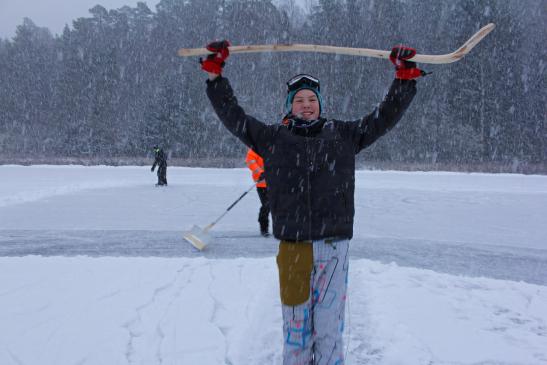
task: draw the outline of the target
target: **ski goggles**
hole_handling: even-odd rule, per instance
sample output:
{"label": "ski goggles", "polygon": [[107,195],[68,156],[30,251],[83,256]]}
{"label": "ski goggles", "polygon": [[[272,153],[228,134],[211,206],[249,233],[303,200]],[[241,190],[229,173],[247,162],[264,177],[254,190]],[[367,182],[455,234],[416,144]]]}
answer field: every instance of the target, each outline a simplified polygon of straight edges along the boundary
{"label": "ski goggles", "polygon": [[305,74],[299,74],[290,79],[287,83],[288,91],[289,92],[308,87],[309,88],[316,89],[320,93],[320,83],[318,79],[312,76]]}

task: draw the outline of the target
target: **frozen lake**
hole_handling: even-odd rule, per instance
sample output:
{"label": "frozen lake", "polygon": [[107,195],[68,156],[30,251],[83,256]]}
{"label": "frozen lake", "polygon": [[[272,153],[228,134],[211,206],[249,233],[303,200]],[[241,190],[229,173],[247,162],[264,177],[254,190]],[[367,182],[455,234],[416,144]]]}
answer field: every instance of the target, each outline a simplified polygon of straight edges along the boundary
{"label": "frozen lake", "polygon": [[[215,240],[209,249],[200,253],[181,240],[181,232],[196,224],[203,227],[221,214],[252,183],[247,169],[209,169],[169,168],[169,188],[153,188],[155,177],[146,167],[2,166],[0,172],[5,177],[0,184],[0,256],[42,255],[47,256],[131,256],[234,258],[239,257],[269,257],[276,254],[277,244],[275,239],[258,237],[258,196],[254,190],[239,203],[211,232]],[[350,249],[352,258],[365,258],[448,273],[516,280],[547,285],[547,226],[543,221],[547,204],[547,177],[500,174],[423,173],[358,171],[356,178],[356,205],[355,232]]]}
{"label": "frozen lake", "polygon": [[[168,168],[168,188],[154,188],[155,177],[147,167],[0,166],[0,364],[14,365],[27,364],[199,364],[281,364],[281,316],[275,260],[277,240],[258,236],[258,198],[253,190],[212,231],[214,241],[201,253],[182,240],[181,232],[195,224],[205,226],[222,213],[250,184],[249,172],[243,169],[208,169]],[[448,365],[532,365],[547,363],[547,227],[543,221],[547,211],[547,178],[542,176],[359,171],[356,177],[356,207],[355,234],[351,244],[347,321],[345,336],[347,365],[423,364]]]}

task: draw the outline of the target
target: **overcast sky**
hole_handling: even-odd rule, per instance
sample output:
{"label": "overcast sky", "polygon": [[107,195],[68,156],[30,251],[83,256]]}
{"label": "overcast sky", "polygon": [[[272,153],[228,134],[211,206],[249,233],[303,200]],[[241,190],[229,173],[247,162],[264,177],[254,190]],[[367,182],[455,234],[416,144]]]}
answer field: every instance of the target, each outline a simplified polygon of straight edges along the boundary
{"label": "overcast sky", "polygon": [[[37,26],[49,28],[53,34],[60,34],[66,24],[72,27],[72,21],[80,17],[85,17],[89,16],[89,9],[99,4],[109,10],[120,8],[126,5],[133,7],[139,2],[145,2],[153,12],[160,0],[0,0],[0,38],[10,38],[14,36],[17,25],[21,25],[25,17],[30,18]],[[295,3],[303,10],[310,9],[312,4],[317,3],[317,0],[295,0]],[[293,0],[272,0],[273,3],[277,5],[286,1],[290,2]]]}
{"label": "overcast sky", "polygon": [[[134,7],[139,0],[0,0],[0,38],[12,38],[15,34],[16,26],[22,24],[24,16],[30,18],[36,25],[49,28],[53,34],[62,32],[65,24],[72,25],[72,20],[80,17],[89,16],[89,9],[98,4],[103,6],[108,9],[115,9],[127,5]],[[140,0],[147,4],[151,10],[155,11],[155,7],[159,0]]]}

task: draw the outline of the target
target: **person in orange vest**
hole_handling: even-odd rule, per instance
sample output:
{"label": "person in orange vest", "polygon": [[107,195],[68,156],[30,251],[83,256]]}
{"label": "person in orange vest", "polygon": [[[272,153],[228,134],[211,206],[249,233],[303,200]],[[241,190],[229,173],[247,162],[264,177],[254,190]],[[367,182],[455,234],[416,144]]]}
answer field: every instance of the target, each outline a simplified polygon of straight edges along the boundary
{"label": "person in orange vest", "polygon": [[245,161],[247,166],[251,171],[253,180],[256,182],[257,191],[261,204],[259,212],[258,223],[259,221],[261,235],[265,237],[269,236],[268,228],[269,226],[269,221],[270,207],[267,192],[267,187],[264,175],[264,163],[262,158],[255,152],[251,149],[249,149]]}

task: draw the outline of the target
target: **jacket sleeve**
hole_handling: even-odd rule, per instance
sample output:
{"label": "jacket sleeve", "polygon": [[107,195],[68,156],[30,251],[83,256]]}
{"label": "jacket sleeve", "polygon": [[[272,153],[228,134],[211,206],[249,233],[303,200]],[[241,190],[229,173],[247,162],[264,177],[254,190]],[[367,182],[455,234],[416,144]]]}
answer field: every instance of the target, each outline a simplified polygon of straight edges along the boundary
{"label": "jacket sleeve", "polygon": [[267,125],[246,114],[242,107],[238,103],[237,99],[234,94],[228,79],[220,76],[213,80],[207,80],[207,94],[214,109],[219,118],[228,130],[246,145],[259,153],[267,141],[267,137],[269,129]]}
{"label": "jacket sleeve", "polygon": [[395,126],[401,118],[413,99],[416,93],[416,81],[395,79],[392,83],[386,96],[382,102],[377,106],[373,112],[361,119],[356,121],[344,122],[339,123],[338,128],[345,137],[351,139],[355,147],[356,153],[369,146]]}

